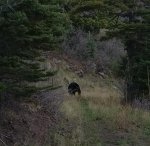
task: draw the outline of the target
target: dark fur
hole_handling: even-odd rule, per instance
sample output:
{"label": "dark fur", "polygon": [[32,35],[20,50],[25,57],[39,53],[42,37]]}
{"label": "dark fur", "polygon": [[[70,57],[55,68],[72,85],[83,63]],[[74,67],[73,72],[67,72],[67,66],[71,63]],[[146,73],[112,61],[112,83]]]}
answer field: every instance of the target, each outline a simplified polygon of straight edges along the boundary
{"label": "dark fur", "polygon": [[78,95],[81,95],[81,91],[80,86],[75,82],[73,82],[69,84],[68,89],[68,93],[71,95],[75,95],[75,94],[77,91]]}

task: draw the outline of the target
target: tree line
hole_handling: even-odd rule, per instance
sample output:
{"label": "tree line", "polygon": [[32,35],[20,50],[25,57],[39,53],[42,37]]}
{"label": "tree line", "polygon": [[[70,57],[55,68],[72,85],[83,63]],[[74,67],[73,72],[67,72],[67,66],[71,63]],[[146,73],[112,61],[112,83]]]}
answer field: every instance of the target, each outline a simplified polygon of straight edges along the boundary
{"label": "tree line", "polygon": [[141,97],[150,95],[150,44],[149,46],[150,38],[150,4],[149,0],[71,0],[0,0],[0,77],[0,95],[2,99],[9,96],[25,96],[38,90],[34,86],[29,86],[29,82],[35,82],[46,79],[49,76],[54,75],[54,73],[50,71],[46,71],[40,68],[40,55],[42,51],[49,50],[59,50],[63,51],[62,44],[66,39],[72,28],[79,28],[87,32],[95,33],[102,29],[107,29],[107,35],[104,39],[115,37],[121,38],[125,46],[127,53],[126,58],[123,58],[120,68],[122,75],[126,81],[127,89],[126,100],[131,101],[137,97]]}
{"label": "tree line", "polygon": [[30,82],[33,83],[42,80],[46,80],[47,77],[55,74],[54,72],[45,70],[40,68],[40,64],[42,60],[41,58],[41,53],[45,50],[51,50],[58,49],[66,34],[67,34],[68,28],[69,20],[66,15],[57,1],[49,0],[50,1],[44,0],[1,0],[0,3],[0,93],[1,99],[5,99],[9,97],[20,97],[29,96],[38,90],[35,86],[31,86]]}

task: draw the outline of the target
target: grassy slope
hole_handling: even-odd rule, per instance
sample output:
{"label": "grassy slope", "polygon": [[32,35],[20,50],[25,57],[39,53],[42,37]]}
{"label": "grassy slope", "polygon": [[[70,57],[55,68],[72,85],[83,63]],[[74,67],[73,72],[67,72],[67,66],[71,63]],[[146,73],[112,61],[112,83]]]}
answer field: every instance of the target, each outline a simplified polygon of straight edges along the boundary
{"label": "grassy slope", "polygon": [[[49,61],[45,64],[47,68],[60,68],[58,75],[49,80],[45,82],[41,82],[37,83],[37,87],[42,87],[46,85],[51,85],[53,81],[54,86],[62,85],[64,89],[55,90],[56,94],[50,91],[45,93],[40,99],[46,101],[39,105],[38,101],[36,106],[35,103],[31,101],[18,106],[14,105],[15,109],[12,110],[7,112],[7,108],[3,111],[6,116],[1,122],[7,125],[6,130],[2,128],[2,134],[7,136],[10,131],[12,132],[9,136],[14,142],[8,142],[9,146],[13,145],[20,146],[24,143],[28,146],[114,146],[118,145],[123,146],[150,146],[150,112],[138,109],[134,109],[129,106],[122,106],[120,103],[120,91],[114,86],[113,79],[107,79],[103,80],[99,78],[94,75],[86,75],[82,78],[78,78],[72,71],[68,71],[67,63],[59,61],[59,65],[54,63],[54,67],[51,63],[53,61]],[[73,97],[68,96],[67,90],[67,85],[64,80],[66,78],[65,80],[73,81],[74,80],[81,85],[82,95],[81,97],[77,96]],[[63,103],[59,106],[56,99],[55,98],[62,99]],[[7,143],[8,138],[4,139]]]}
{"label": "grassy slope", "polygon": [[61,111],[65,114],[66,121],[62,121],[60,124],[61,129],[67,129],[68,133],[60,134],[57,133],[55,136],[55,145],[62,146],[113,146],[117,145],[124,146],[150,146],[150,113],[139,109],[134,109],[129,106],[124,106],[120,105],[120,95],[119,90],[115,89],[113,83],[109,82],[109,80],[102,80],[95,77],[89,76],[84,77],[83,79],[79,79],[77,76],[72,73],[65,71],[60,71],[60,78],[66,77],[70,81],[73,79],[77,81],[80,85],[82,90],[82,97],[69,97],[67,94],[62,106],[60,107]]}

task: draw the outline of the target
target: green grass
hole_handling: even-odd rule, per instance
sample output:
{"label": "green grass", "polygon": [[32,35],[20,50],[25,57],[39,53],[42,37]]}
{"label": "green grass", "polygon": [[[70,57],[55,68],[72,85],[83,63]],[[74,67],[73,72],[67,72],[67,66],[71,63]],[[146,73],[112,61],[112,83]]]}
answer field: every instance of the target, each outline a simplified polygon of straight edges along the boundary
{"label": "green grass", "polygon": [[[113,89],[113,83],[108,84],[109,80],[104,81],[90,76],[85,76],[84,78],[80,79],[75,75],[73,73],[65,72],[63,75],[69,79],[74,78],[80,85],[82,89],[82,97],[75,96],[77,97],[66,97],[62,106],[60,110],[64,113],[65,117],[68,119],[68,123],[70,123],[73,125],[70,134],[70,138],[64,135],[61,139],[57,137],[57,140],[63,141],[63,144],[58,144],[61,146],[116,146],[114,145],[123,146],[150,146],[150,112],[145,111],[140,109],[134,109],[129,106],[122,106],[120,103],[120,95],[121,97],[120,91]],[[62,126],[65,130],[66,125],[62,122]]]}
{"label": "green grass", "polygon": [[[71,97],[67,95],[60,109],[63,114],[63,118],[60,122],[58,128],[53,134],[51,134],[53,141],[55,146],[150,146],[150,112],[139,109],[134,109],[129,106],[122,106],[120,103],[120,96],[122,95],[118,89],[114,89],[113,80],[115,79],[100,79],[91,75],[85,75],[84,78],[80,78],[72,72],[68,71],[67,69],[62,67],[55,78],[56,83],[64,88],[65,92],[67,88],[67,83],[65,82],[69,82],[76,81],[80,86],[82,91],[82,95],[80,98],[79,96]],[[46,146],[50,146],[49,144]]]}

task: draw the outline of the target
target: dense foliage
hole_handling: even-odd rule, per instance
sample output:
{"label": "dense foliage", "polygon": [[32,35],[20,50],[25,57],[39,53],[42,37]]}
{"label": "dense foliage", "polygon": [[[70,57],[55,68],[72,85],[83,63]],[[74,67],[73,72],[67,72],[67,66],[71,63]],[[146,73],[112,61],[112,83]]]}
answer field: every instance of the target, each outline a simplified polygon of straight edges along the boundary
{"label": "dense foliage", "polygon": [[128,54],[127,63],[125,67],[125,75],[127,87],[127,100],[132,101],[134,98],[139,97],[141,98],[144,94],[144,96],[149,94],[150,96],[149,76],[150,60],[150,47],[149,43],[150,37],[149,31],[150,33],[150,28],[149,24],[150,20],[150,12],[149,7],[150,3],[147,2],[149,1],[129,1],[131,2],[126,2],[125,4],[128,8],[128,10],[119,14],[120,17],[124,18],[123,20],[123,24],[122,24],[118,26],[119,32],[117,29],[118,33],[118,36],[121,37],[124,42]]}
{"label": "dense foliage", "polygon": [[[71,27],[78,28],[89,33],[99,32],[99,30],[104,28],[105,30],[109,31],[109,38],[110,36],[121,38],[125,44],[128,55],[121,67],[124,69],[124,75],[126,80],[127,86],[128,98],[133,98],[135,95],[146,94],[150,93],[149,81],[150,59],[150,48],[149,44],[150,36],[150,8],[149,10],[150,5],[149,0],[76,0],[2,0],[0,2],[0,29],[1,27],[0,36],[0,92],[1,96],[7,96],[9,93],[15,95],[21,93],[31,93],[28,91],[35,90],[35,89],[28,86],[29,82],[34,82],[42,79],[54,73],[48,72],[48,73],[40,69],[39,62],[37,59],[40,54],[39,51],[44,50],[57,50],[61,48],[61,44],[65,39]],[[89,43],[87,45],[87,51],[88,57],[93,58],[95,46],[93,39],[89,39]]]}
{"label": "dense foliage", "polygon": [[0,48],[0,96],[4,98],[10,96],[26,96],[33,92],[38,90],[34,87],[29,86],[31,82],[35,82],[46,79],[49,76],[54,75],[54,73],[50,71],[46,71],[40,68],[40,55],[42,52],[42,50],[53,50],[58,48],[65,37],[66,33],[67,33],[68,27],[69,22],[67,16],[63,12],[58,2],[54,1],[50,1],[26,0],[11,0],[7,1],[5,0],[1,0],[0,3]]}
{"label": "dense foliage", "polygon": [[122,0],[109,0],[81,1],[77,0],[69,3],[71,19],[72,19],[74,25],[83,29],[87,31],[92,31],[94,32],[104,28],[109,30],[109,37],[117,37],[122,39],[126,47],[127,53],[127,57],[121,67],[124,71],[124,76],[126,80],[127,88],[127,99],[130,100],[134,98],[139,96],[146,95],[150,94],[149,76],[150,60],[150,44],[149,46],[150,38],[150,25],[149,27],[150,19],[150,1],[146,0],[138,1],[140,0],[130,0],[126,1]]}

